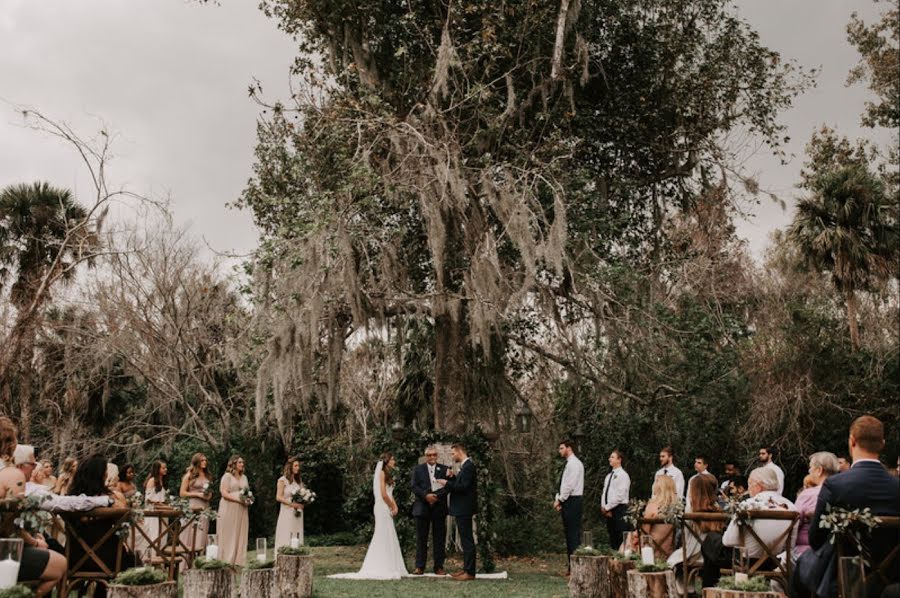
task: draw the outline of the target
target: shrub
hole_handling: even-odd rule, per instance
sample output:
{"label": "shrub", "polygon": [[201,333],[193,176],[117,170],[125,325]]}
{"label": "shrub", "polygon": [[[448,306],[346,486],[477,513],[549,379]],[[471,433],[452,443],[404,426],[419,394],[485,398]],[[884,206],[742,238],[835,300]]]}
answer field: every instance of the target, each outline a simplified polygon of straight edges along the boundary
{"label": "shrub", "polygon": [[17,585],[10,588],[0,590],[0,598],[33,598],[34,594],[28,587]]}

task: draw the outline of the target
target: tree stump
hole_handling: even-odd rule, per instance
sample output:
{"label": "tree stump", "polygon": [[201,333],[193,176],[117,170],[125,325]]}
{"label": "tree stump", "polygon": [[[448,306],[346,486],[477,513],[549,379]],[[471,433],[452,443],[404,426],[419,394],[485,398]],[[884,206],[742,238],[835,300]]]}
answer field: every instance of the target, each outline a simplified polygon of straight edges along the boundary
{"label": "tree stump", "polygon": [[603,561],[611,558],[606,556],[588,556],[572,555],[570,560],[571,564],[571,573],[568,584],[570,595],[574,598],[603,598],[603,592],[602,587],[605,585],[601,570]]}
{"label": "tree stump", "polygon": [[233,592],[234,578],[234,573],[232,569],[221,569],[211,570],[191,569],[184,572],[184,598],[230,598]]}
{"label": "tree stump", "polygon": [[275,568],[274,595],[280,598],[310,598],[313,593],[313,560],[311,556],[301,556],[278,554],[276,558]]}
{"label": "tree stump", "polygon": [[674,571],[670,570],[657,572],[641,572],[634,569],[627,572],[628,594],[629,598],[677,598],[679,594],[676,584]]}
{"label": "tree stump", "polygon": [[628,582],[627,573],[636,567],[636,562],[632,560],[609,558],[601,563],[601,598],[627,598],[628,594]]}
{"label": "tree stump", "polygon": [[110,584],[108,592],[108,598],[177,598],[178,592],[177,582],[173,581],[163,582],[163,583],[139,586]]}
{"label": "tree stump", "polygon": [[731,590],[719,588],[703,588],[703,598],[784,598],[783,594],[776,592],[752,592],[737,590]]}
{"label": "tree stump", "polygon": [[273,591],[274,579],[274,568],[265,568],[263,569],[245,569],[241,575],[240,590],[240,596],[243,598],[271,598],[275,595]]}

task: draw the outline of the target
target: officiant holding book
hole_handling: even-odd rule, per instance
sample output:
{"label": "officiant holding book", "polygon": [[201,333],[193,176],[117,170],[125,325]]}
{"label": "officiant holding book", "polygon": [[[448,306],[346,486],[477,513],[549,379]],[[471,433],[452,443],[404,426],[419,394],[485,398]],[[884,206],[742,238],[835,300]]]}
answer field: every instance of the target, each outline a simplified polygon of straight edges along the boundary
{"label": "officiant holding book", "polygon": [[447,489],[437,480],[447,481],[448,466],[437,463],[438,455],[436,447],[430,445],[425,452],[425,462],[415,467],[412,474],[411,485],[415,498],[413,513],[416,525],[416,551],[414,576],[424,574],[426,564],[429,532],[433,538],[433,556],[434,574],[445,575],[444,567],[446,538],[446,522],[448,514]]}

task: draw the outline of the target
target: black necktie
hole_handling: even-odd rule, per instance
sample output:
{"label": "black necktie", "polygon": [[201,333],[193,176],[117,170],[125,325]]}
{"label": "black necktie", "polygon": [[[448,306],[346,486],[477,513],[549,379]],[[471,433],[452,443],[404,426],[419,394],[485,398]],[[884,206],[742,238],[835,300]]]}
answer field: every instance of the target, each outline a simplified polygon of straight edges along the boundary
{"label": "black necktie", "polygon": [[615,479],[615,475],[611,473],[611,474],[608,475],[608,481],[606,491],[604,497],[604,503],[608,504],[608,498],[609,492],[611,488],[611,482]]}

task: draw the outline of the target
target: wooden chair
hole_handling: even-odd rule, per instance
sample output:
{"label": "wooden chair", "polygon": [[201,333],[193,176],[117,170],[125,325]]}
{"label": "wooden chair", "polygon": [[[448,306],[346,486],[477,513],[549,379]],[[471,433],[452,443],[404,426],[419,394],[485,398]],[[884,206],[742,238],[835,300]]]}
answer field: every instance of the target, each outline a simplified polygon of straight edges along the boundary
{"label": "wooden chair", "polygon": [[[755,575],[777,579],[785,589],[789,587],[793,567],[792,550],[792,544],[800,516],[797,511],[777,510],[749,511],[743,524],[739,528],[741,546],[746,546],[748,539],[753,539],[763,550],[763,554],[752,558],[750,566],[744,572],[751,576]],[[767,521],[765,520],[791,521],[785,531],[772,541],[767,543],[762,540],[751,525],[752,521]],[[776,568],[769,570],[763,568],[768,562],[774,563]],[[783,551],[789,556],[783,561],[777,556]],[[734,574],[732,569],[722,569],[723,574]]]}
{"label": "wooden chair", "polygon": [[[105,587],[122,570],[124,546],[120,531],[124,529],[130,519],[130,510],[126,508],[99,508],[85,512],[60,513],[65,528],[66,544],[67,573],[60,583],[59,595],[67,596],[80,585],[87,585],[92,582],[102,583]],[[112,546],[115,555],[103,554],[109,552]],[[86,532],[92,527],[99,528],[91,533]]]}
{"label": "wooden chair", "polygon": [[[655,553],[664,553],[663,545],[667,540],[671,539],[674,547],[676,526],[659,517],[647,518],[642,517],[638,521],[637,530],[639,539],[645,536],[649,538]],[[643,529],[643,525],[670,525],[671,529],[664,537],[659,540],[654,539],[651,534]]]}
{"label": "wooden chair", "polygon": [[689,559],[687,551],[688,539],[692,538],[698,543],[698,551],[703,542],[695,524],[702,522],[720,522],[727,526],[730,518],[725,512],[709,512],[697,513],[691,512],[684,514],[682,522],[682,557],[683,587],[683,596],[687,598],[690,589],[695,583],[698,574],[702,572],[703,567],[701,552]]}
{"label": "wooden chair", "polygon": [[184,561],[183,555],[178,551],[180,544],[181,520],[179,512],[171,509],[144,510],[144,519],[155,518],[159,520],[159,531],[156,537],[151,537],[143,526],[132,526],[131,532],[133,545],[137,546],[138,536],[142,537],[147,542],[145,549],[152,555],[148,564],[161,567],[167,570],[168,580],[177,580],[180,563]]}
{"label": "wooden chair", "polygon": [[[863,582],[864,586],[872,583],[871,579],[875,577],[880,586],[899,581],[897,573],[900,568],[900,517],[894,516],[878,516],[880,522],[876,527],[880,529],[895,530],[896,540],[891,550],[878,562],[871,563],[870,567],[865,572]],[[851,598],[848,585],[850,581],[845,578],[842,567],[837,567],[838,573],[838,598]],[[841,558],[856,554],[855,547],[850,547],[846,541],[836,543],[836,557],[839,564]]]}

